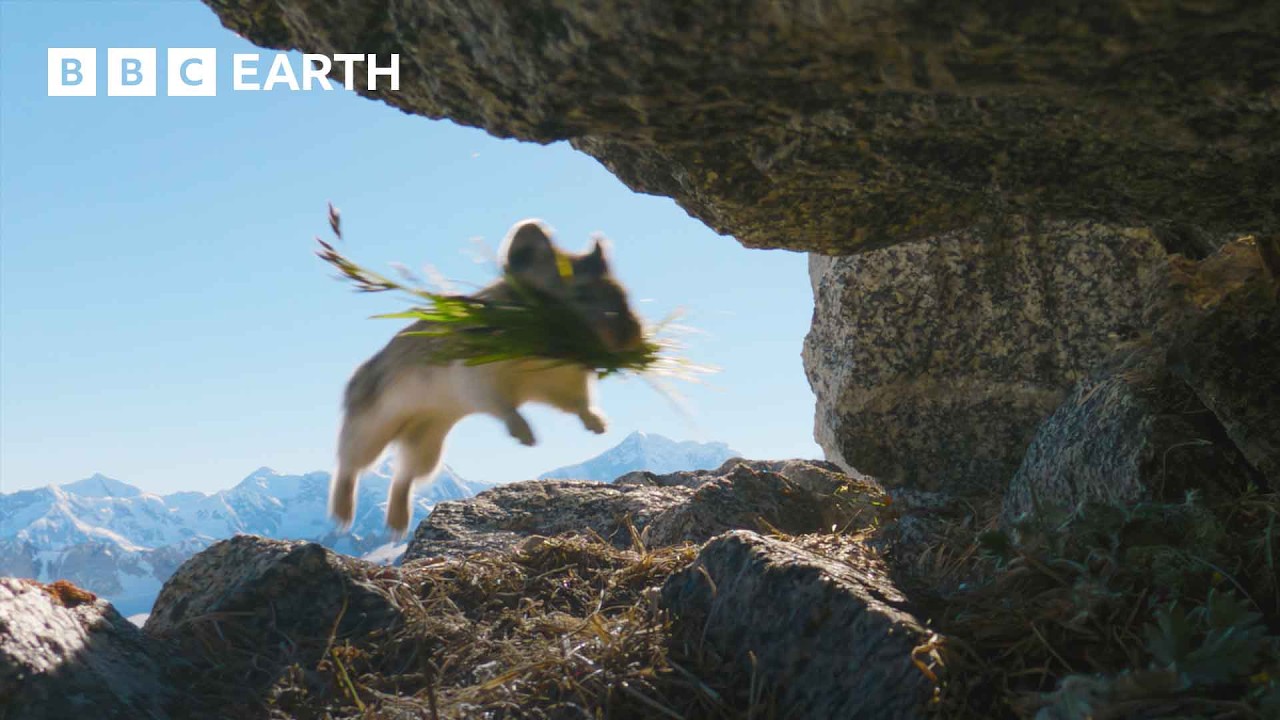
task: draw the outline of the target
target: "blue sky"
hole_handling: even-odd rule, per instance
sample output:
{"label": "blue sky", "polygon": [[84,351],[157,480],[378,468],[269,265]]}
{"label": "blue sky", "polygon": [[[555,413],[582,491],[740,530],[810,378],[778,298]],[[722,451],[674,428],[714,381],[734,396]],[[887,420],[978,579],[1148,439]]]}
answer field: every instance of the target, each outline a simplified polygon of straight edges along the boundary
{"label": "blue sky", "polygon": [[[342,387],[352,370],[397,331],[397,321],[366,319],[403,306],[392,297],[352,295],[313,254],[313,235],[326,233],[325,203],[331,199],[343,212],[347,254],[370,267],[431,264],[451,280],[484,284],[493,267],[477,262],[476,237],[493,250],[513,221],[532,216],[546,218],[569,249],[584,248],[592,231],[613,239],[615,267],[645,316],[656,320],[679,306],[700,333],[686,337],[691,358],[723,368],[705,387],[682,385],[693,412],[687,419],[642,381],[611,379],[600,385],[600,402],[613,424],[607,436],[591,435],[572,417],[536,407],[525,411],[540,441],[536,448],[522,448],[490,417],[469,417],[451,434],[445,460],[465,477],[488,482],[514,481],[597,454],[638,428],[682,439],[722,440],[751,457],[821,456],[811,437],[813,400],[799,357],[812,306],[803,254],[748,250],[687,216],[671,199],[634,194],[592,159],[563,143],[547,146],[498,140],[478,130],[409,115],[340,89],[330,92],[231,92],[230,53],[261,51],[223,28],[210,10],[198,2],[0,2],[0,489],[5,492],[105,473],[155,492],[226,488],[262,464],[290,473],[330,468]],[[164,97],[137,98],[106,96],[102,77],[98,98],[47,97],[46,60],[48,47],[97,47],[100,66],[109,47],[157,47],[185,47],[215,47],[220,55],[217,97]]]}

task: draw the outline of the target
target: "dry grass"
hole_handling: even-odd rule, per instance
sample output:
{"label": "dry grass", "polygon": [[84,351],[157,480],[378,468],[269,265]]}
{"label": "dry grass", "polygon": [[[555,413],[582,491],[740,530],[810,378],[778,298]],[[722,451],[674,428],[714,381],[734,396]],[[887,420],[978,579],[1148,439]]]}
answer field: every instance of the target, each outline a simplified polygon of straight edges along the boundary
{"label": "dry grass", "polygon": [[[996,532],[997,503],[926,507],[880,503],[874,521],[844,533],[785,538],[806,549],[860,568],[874,563],[886,569],[938,635],[912,654],[922,672],[941,679],[935,715],[952,718],[1180,717],[1263,718],[1280,693],[1280,494],[1252,492],[1211,508],[1194,501],[1145,503],[1126,508],[1092,506]],[[211,717],[344,718],[748,718],[763,720],[787,716],[774,702],[766,668],[742,668],[705,648],[683,651],[657,604],[657,588],[696,557],[695,547],[647,550],[637,537],[632,549],[621,550],[592,537],[529,538],[517,551],[476,554],[464,559],[412,562],[396,570],[351,561],[350,580],[391,609],[380,615],[355,599],[334,616],[303,626],[233,617],[203,618],[198,627],[205,658],[190,686]],[[1213,650],[1204,629],[1183,631],[1188,649],[1202,648],[1200,663],[1238,669],[1208,682],[1189,666],[1161,662],[1152,635],[1175,601],[1191,614],[1228,594],[1261,624],[1234,623],[1234,641]]]}
{"label": "dry grass", "polygon": [[669,646],[669,622],[656,606],[656,592],[666,578],[692,561],[696,547],[620,550],[593,538],[533,538],[514,553],[483,553],[460,560],[415,561],[397,570],[367,567],[356,581],[374,589],[394,606],[396,621],[368,623],[369,632],[350,632],[352,608],[342,608],[327,638],[263,637],[261,632],[232,635],[231,623],[202,622],[208,640],[207,665],[194,680],[195,692],[212,716],[300,718],[707,718],[771,718],[768,695],[732,668],[717,667],[710,657],[675,657]]}
{"label": "dry grass", "polygon": [[1151,634],[1159,615],[1176,602],[1182,608],[1203,607],[1216,592],[1238,598],[1242,606],[1261,615],[1272,636],[1280,633],[1280,585],[1275,553],[1280,551],[1280,494],[1250,493],[1225,506],[1207,508],[1194,503],[1144,503],[1125,509],[1090,505],[1060,517],[1022,525],[1010,533],[991,532],[996,518],[966,518],[963,525],[943,523],[936,533],[939,543],[914,557],[909,581],[942,636],[941,658],[946,681],[937,711],[940,716],[964,718],[1033,717],[1086,717],[1086,701],[1092,702],[1087,717],[1186,717],[1257,718],[1265,695],[1276,692],[1280,661],[1264,657],[1250,671],[1223,683],[1203,684],[1182,669],[1163,666],[1153,658]]}

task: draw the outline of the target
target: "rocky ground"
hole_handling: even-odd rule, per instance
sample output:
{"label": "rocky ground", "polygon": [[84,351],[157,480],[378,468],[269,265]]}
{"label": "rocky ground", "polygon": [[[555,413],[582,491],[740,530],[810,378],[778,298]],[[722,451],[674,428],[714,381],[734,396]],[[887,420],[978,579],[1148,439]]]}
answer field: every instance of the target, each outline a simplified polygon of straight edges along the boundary
{"label": "rocky ground", "polygon": [[320,52],[401,53],[401,90],[368,93],[405,111],[537,142],[567,139],[637,190],[669,195],[692,214],[749,246],[809,251],[816,309],[803,360],[816,397],[815,436],[830,462],[731,462],[716,471],[659,476],[632,473],[615,483],[523,482],[440,507],[418,528],[402,568],[377,568],[315,547],[239,536],[195,556],[167,584],[145,629],[130,628],[110,607],[72,588],[6,580],[0,586],[0,691],[5,717],[117,716],[302,717],[1041,718],[1280,718],[1280,17],[1280,4],[1218,1],[1058,3],[941,2],[595,3],[457,1],[206,0],[227,26],[262,46]]}
{"label": "rocky ground", "polygon": [[401,567],[381,567],[333,553],[317,544],[279,541],[244,535],[219,543],[185,563],[166,584],[144,628],[136,630],[104,602],[72,587],[5,579],[0,600],[0,656],[7,717],[58,717],[89,712],[108,717],[401,717],[592,717],[601,710],[613,717],[778,717],[783,707],[808,717],[870,716],[909,717],[934,693],[938,656],[929,630],[896,587],[880,550],[859,533],[888,515],[887,498],[873,485],[820,462],[756,462],[733,460],[720,469],[660,476],[636,472],[613,484],[572,481],[533,481],[495,488],[467,501],[444,503],[418,529]]}
{"label": "rocky ground", "polygon": [[[0,691],[6,718],[115,717],[759,718],[1082,716],[1112,707],[1151,711],[1143,717],[1184,716],[1202,710],[1256,718],[1278,696],[1255,678],[1276,672],[1276,645],[1251,602],[1276,595],[1275,566],[1256,553],[1280,515],[1280,499],[1254,490],[1221,503],[1143,502],[1125,509],[1090,503],[1048,526],[1024,516],[996,532],[998,497],[979,508],[930,491],[889,493],[826,462],[731,460],[718,470],[670,474],[633,473],[612,484],[537,480],[495,488],[469,500],[443,503],[417,529],[402,567],[377,566],[310,544],[241,535],[217,544],[185,563],[166,584],[144,629],[129,624],[109,604],[69,585],[0,580]],[[1148,594],[1163,599],[1196,593],[1212,600],[1220,617],[1191,609],[1191,621],[1147,616]],[[1165,666],[1142,661],[1163,643],[1183,644],[1183,657]],[[1182,680],[1219,663],[1236,663],[1211,679]]]}

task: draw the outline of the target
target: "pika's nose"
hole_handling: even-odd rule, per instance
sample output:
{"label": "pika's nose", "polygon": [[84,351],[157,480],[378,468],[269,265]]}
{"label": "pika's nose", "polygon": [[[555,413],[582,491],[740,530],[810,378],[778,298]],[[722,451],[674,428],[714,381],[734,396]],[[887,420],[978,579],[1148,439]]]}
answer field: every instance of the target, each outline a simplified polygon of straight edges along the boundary
{"label": "pika's nose", "polygon": [[620,319],[620,328],[619,336],[621,348],[625,350],[635,350],[640,348],[643,343],[644,337],[641,324],[631,317],[625,317]]}
{"label": "pika's nose", "polygon": [[643,344],[643,334],[641,326],[634,317],[614,312],[605,313],[606,319],[599,328],[599,334],[605,345],[613,351],[628,351],[637,349]]}

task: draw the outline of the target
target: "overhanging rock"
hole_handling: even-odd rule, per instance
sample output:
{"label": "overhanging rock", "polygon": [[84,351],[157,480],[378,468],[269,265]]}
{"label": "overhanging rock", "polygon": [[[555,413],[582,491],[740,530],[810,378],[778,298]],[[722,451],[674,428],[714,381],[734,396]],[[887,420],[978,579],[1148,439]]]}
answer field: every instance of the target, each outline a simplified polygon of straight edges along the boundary
{"label": "overhanging rock", "polygon": [[1007,210],[1053,218],[1086,218],[1135,226],[1164,223],[1220,232],[1276,230],[1280,195],[1280,107],[1273,92],[1280,83],[1280,4],[1212,0],[1160,3],[1108,1],[1072,5],[958,0],[847,2],[795,0],[743,4],[713,0],[620,3],[502,2],[495,0],[206,0],[227,26],[262,46],[322,53],[400,54],[400,90],[360,91],[411,113],[484,128],[497,136],[544,142],[566,139],[597,158],[633,189],[672,197],[691,214],[747,245],[843,254],[935,236],[944,231],[978,225]]}

